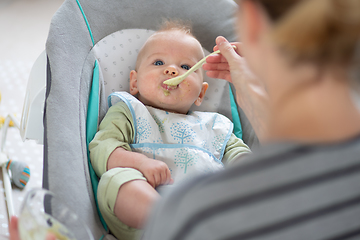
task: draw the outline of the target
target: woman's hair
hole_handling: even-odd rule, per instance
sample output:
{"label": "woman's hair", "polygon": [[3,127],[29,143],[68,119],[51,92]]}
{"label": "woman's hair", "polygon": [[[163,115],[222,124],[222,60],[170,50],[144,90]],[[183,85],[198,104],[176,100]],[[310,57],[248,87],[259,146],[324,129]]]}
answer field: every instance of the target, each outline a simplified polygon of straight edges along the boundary
{"label": "woman's hair", "polygon": [[274,30],[272,36],[278,46],[294,61],[312,61],[322,65],[335,64],[353,64],[357,50],[360,46],[360,0],[253,0],[261,4],[275,24]]}

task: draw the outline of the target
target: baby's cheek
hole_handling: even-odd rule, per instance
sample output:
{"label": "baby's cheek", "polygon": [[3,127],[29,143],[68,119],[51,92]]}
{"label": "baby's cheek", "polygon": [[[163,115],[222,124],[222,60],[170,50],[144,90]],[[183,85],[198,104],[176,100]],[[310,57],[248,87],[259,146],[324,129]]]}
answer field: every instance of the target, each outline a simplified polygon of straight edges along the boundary
{"label": "baby's cheek", "polygon": [[187,100],[191,101],[197,98],[199,94],[198,90],[198,86],[196,84],[192,84],[191,82],[184,80],[182,84],[182,93],[180,97],[180,98],[185,99],[189,99]]}
{"label": "baby's cheek", "polygon": [[152,98],[153,94],[154,91],[149,91],[149,88],[145,86],[141,86],[143,87],[140,89],[139,88],[139,93],[144,97],[148,98]]}
{"label": "baby's cheek", "polygon": [[191,89],[190,84],[188,80],[184,80],[180,85],[181,88],[187,91],[190,91]]}

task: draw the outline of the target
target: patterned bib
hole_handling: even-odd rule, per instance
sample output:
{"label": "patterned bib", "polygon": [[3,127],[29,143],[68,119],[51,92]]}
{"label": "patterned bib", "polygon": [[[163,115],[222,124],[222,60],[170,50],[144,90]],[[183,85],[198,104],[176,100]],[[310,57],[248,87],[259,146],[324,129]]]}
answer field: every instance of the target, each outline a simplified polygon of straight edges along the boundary
{"label": "patterned bib", "polygon": [[233,124],[229,119],[222,115],[217,113],[201,112],[195,111],[184,114],[172,113],[145,105],[136,98],[126,92],[116,92],[109,95],[109,105],[113,105],[119,100],[124,102],[128,107],[132,115],[135,129],[135,136],[133,141],[130,145],[133,151],[139,152],[151,158],[165,162],[168,166],[171,172],[173,179],[177,182],[182,179],[185,175],[209,172],[211,172],[224,168],[221,162],[225,149],[226,145],[231,135],[233,128]]}

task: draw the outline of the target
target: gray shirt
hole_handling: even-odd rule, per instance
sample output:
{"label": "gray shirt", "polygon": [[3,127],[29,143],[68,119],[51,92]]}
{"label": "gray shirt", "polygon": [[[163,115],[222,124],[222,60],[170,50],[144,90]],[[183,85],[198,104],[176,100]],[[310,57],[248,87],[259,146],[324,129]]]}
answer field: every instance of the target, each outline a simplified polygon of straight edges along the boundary
{"label": "gray shirt", "polygon": [[275,144],[266,146],[248,157],[237,166],[214,174],[202,176],[177,186],[175,190],[163,197],[153,210],[152,215],[145,229],[143,239],[149,240],[184,239],[202,240],[225,239],[307,240],[324,239],[360,239],[360,137],[342,143],[325,145]]}

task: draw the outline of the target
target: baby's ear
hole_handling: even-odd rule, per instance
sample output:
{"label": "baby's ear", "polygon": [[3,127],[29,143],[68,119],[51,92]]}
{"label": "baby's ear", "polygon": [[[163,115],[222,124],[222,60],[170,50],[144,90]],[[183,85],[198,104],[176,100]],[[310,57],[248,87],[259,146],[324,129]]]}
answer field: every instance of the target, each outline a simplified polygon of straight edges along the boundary
{"label": "baby's ear", "polygon": [[209,86],[207,82],[203,82],[202,88],[200,93],[199,96],[195,102],[196,107],[197,106],[200,106],[205,96],[206,90],[207,92],[208,86]]}
{"label": "baby's ear", "polygon": [[136,95],[139,91],[138,92],[137,81],[137,72],[134,70],[133,69],[130,73],[130,94],[132,95]]}

